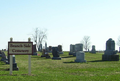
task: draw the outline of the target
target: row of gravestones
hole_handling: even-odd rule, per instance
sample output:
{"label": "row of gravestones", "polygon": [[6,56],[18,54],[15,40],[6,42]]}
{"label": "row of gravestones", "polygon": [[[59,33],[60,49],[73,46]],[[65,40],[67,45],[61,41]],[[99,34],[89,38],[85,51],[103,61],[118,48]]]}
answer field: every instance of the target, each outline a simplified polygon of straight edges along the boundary
{"label": "row of gravestones", "polygon": [[[102,60],[105,61],[119,61],[119,55],[117,54],[117,50],[115,50],[115,44],[114,39],[113,41],[111,37],[110,40],[109,38],[106,42],[106,50],[105,50],[103,55],[102,56]],[[71,43],[70,48],[69,56],[70,55],[76,56],[76,60],[77,58],[84,59],[84,55],[83,52],[84,54],[83,49],[83,44],[78,44],[72,45]],[[92,53],[96,53],[95,48],[95,46],[92,46],[91,54]],[[79,56],[81,55],[77,55],[81,53],[83,55]]]}
{"label": "row of gravestones", "polygon": [[[45,43],[45,48],[42,48],[42,44],[39,45],[38,51],[42,52],[43,50],[43,49],[47,52],[51,53],[52,51],[52,46],[47,47],[47,43]],[[63,54],[62,49],[62,45],[58,45],[58,48],[59,54]]]}
{"label": "row of gravestones", "polygon": [[[8,55],[8,59],[4,52],[1,52],[0,50],[0,54],[1,60],[2,61],[7,64],[11,63],[10,62],[10,55]],[[18,70],[17,64],[15,60],[15,55],[12,55],[13,57],[12,56],[13,60],[13,70]]]}
{"label": "row of gravestones", "polygon": [[[59,50],[58,49],[60,48],[56,47],[52,47],[52,52],[53,58],[51,59],[56,60],[61,60],[61,57],[59,55]],[[41,57],[51,58],[49,54],[47,54],[49,53],[44,50],[46,49],[43,49]]]}

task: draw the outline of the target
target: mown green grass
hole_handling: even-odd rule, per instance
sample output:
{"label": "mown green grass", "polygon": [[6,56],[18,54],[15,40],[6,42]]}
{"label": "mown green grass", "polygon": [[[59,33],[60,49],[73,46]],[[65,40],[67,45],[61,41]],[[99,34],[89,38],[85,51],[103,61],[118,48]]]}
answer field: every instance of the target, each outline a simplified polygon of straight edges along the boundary
{"label": "mown green grass", "polygon": [[[46,59],[45,57],[35,56],[31,56],[31,66],[32,72],[31,70],[31,75],[28,75],[28,55],[16,55],[16,62],[19,68],[19,71],[13,71],[13,75],[9,75],[9,71],[6,71],[10,66],[0,61],[0,81],[120,81],[119,77],[120,75],[120,61],[102,61],[102,53],[93,54],[89,53],[85,53],[85,60],[87,60],[87,63],[76,63],[73,61],[77,58],[69,55],[68,56],[68,52],[64,52],[64,54],[61,54],[60,57],[62,57],[62,60],[58,60]],[[37,53],[41,55],[41,53],[39,52]],[[52,57],[52,54],[49,55]],[[5,52],[6,54],[8,53],[6,52]]]}

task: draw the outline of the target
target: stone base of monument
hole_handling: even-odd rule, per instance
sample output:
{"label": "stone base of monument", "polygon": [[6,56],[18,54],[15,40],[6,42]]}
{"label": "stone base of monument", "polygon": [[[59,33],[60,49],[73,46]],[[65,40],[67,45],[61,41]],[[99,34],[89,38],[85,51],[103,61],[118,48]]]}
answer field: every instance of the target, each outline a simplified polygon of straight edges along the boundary
{"label": "stone base of monument", "polygon": [[59,54],[63,54],[63,52],[59,52]]}
{"label": "stone base of monument", "polygon": [[17,66],[17,63],[14,63],[13,66],[13,70],[19,70]]}
{"label": "stone base of monument", "polygon": [[32,54],[37,56],[37,53],[35,52]]}
{"label": "stone base of monument", "polygon": [[61,57],[53,57],[52,60],[61,60]]}
{"label": "stone base of monument", "polygon": [[119,55],[115,54],[116,55],[102,55],[102,60],[105,61],[119,61]]}

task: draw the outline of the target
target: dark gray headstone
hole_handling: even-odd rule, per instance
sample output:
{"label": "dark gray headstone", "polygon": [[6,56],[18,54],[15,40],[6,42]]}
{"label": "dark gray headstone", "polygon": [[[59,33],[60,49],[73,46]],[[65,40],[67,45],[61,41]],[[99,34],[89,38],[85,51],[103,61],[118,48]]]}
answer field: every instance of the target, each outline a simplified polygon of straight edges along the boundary
{"label": "dark gray headstone", "polygon": [[96,54],[96,52],[95,45],[92,45],[92,49],[90,53],[92,53]]}
{"label": "dark gray headstone", "polygon": [[37,55],[36,45],[37,44],[33,45],[33,55]]}
{"label": "dark gray headstone", "polygon": [[111,37],[110,39],[107,40],[106,45],[106,50],[104,51],[104,55],[102,55],[102,60],[107,61],[119,61],[119,55],[118,55],[116,50],[115,49],[115,44],[114,39],[113,41]]}
{"label": "dark gray headstone", "polygon": [[52,59],[57,60],[61,60],[61,57],[60,59],[59,54],[58,47],[52,47],[52,51],[53,57]]}

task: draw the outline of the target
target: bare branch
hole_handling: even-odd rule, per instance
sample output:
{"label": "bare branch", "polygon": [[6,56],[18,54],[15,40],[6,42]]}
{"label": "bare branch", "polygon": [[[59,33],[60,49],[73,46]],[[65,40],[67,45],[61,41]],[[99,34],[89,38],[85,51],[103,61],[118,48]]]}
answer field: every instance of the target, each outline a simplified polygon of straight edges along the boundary
{"label": "bare branch", "polygon": [[80,42],[83,44],[83,48],[87,51],[90,47],[90,36],[84,36],[82,41]]}
{"label": "bare branch", "polygon": [[47,33],[46,35],[47,30],[41,30],[43,29],[39,30],[40,29],[36,28],[34,34],[32,34],[32,37],[35,43],[36,43],[36,47],[39,48],[39,45],[42,44],[43,40],[45,40],[47,37]]}

